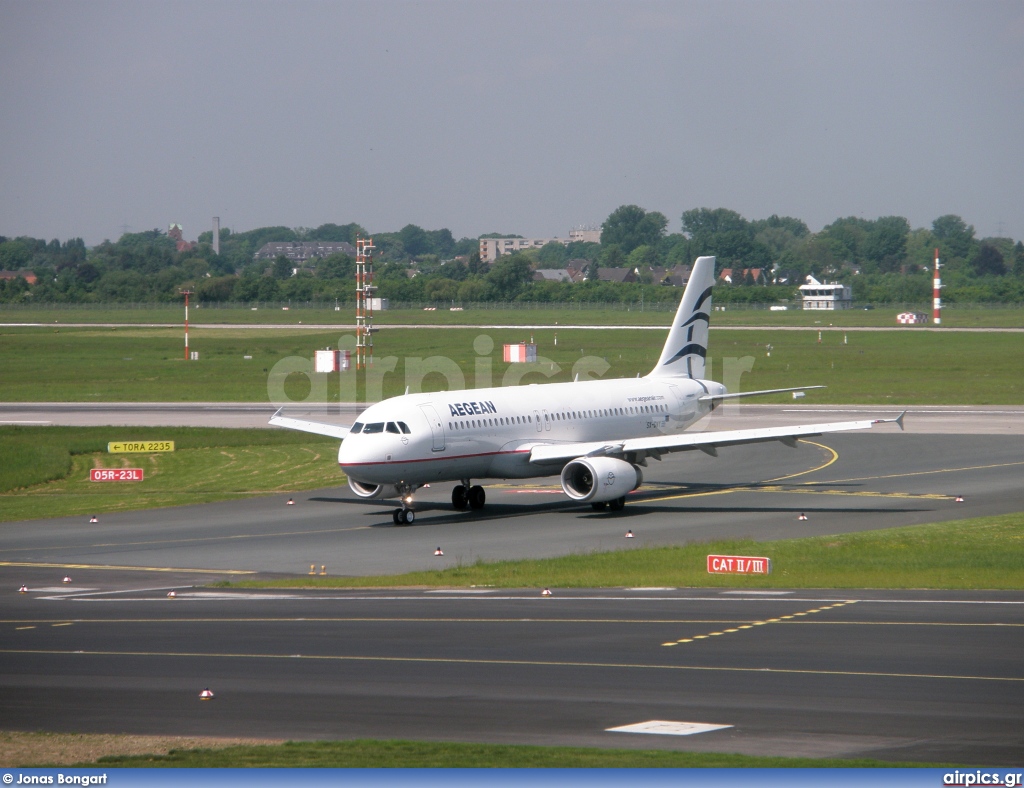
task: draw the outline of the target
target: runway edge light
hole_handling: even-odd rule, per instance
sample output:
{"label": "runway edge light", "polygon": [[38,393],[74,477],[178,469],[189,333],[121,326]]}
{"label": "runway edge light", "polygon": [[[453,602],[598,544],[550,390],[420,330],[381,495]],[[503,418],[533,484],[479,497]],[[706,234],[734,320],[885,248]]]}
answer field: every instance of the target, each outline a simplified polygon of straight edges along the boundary
{"label": "runway edge light", "polygon": [[204,688],[204,690],[200,692],[199,697],[200,700],[211,700],[215,697],[213,692],[208,688]]}

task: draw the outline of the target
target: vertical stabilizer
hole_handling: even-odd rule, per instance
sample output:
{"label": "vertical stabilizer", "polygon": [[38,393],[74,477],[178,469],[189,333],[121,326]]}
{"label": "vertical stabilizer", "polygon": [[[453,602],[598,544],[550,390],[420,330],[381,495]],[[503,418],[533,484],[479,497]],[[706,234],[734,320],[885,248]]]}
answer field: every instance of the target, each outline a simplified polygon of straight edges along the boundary
{"label": "vertical stabilizer", "polygon": [[660,358],[648,377],[677,377],[704,378],[715,267],[715,256],[698,257],[693,268]]}

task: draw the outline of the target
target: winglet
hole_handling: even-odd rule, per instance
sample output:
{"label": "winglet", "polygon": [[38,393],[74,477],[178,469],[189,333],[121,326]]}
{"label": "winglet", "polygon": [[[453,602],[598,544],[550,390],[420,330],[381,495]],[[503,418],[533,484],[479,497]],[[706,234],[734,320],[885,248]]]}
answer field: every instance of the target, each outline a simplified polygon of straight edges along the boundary
{"label": "winglet", "polygon": [[896,423],[902,432],[904,429],[904,425],[903,421],[908,411],[904,410],[899,416],[893,419],[877,419],[872,422],[873,424],[884,423]]}

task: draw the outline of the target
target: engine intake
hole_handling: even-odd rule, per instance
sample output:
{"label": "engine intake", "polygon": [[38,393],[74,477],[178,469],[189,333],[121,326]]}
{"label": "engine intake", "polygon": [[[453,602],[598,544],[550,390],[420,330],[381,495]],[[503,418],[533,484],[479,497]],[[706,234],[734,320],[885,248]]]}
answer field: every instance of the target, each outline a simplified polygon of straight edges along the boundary
{"label": "engine intake", "polygon": [[378,485],[366,484],[355,480],[349,477],[348,483],[350,488],[358,497],[366,499],[389,498],[398,497],[398,493],[395,485]]}
{"label": "engine intake", "polygon": [[574,459],[563,468],[560,479],[563,490],[568,497],[576,501],[597,503],[606,502],[619,498],[636,489],[642,484],[643,478],[640,468],[623,460],[607,457],[584,458]]}

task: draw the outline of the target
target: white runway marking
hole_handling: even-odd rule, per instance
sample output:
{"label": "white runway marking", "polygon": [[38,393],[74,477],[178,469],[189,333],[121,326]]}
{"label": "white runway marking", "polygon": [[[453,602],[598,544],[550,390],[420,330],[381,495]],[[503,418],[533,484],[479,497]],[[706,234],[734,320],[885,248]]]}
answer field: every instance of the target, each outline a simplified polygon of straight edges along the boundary
{"label": "white runway marking", "polygon": [[653,720],[629,725],[606,729],[609,732],[619,732],[652,734],[684,736],[734,727],[731,725]]}

